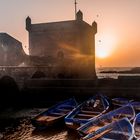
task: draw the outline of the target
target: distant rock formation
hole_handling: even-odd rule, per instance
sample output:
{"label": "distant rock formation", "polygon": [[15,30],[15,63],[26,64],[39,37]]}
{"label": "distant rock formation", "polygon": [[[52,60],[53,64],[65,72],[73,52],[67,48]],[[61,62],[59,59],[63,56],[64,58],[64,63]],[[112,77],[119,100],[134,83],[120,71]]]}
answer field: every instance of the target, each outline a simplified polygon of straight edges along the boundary
{"label": "distant rock formation", "polygon": [[99,73],[117,73],[124,74],[122,73],[127,74],[139,74],[140,72],[140,67],[136,67],[134,68],[133,68],[129,70],[119,71],[113,70],[109,71],[111,70],[107,71],[102,71]]}

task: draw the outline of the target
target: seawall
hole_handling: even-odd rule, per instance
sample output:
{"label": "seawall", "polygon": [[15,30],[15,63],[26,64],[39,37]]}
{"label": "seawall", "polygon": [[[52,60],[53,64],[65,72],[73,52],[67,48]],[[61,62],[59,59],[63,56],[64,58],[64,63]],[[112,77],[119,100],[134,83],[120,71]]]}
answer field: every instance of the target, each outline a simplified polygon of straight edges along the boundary
{"label": "seawall", "polygon": [[[140,77],[118,77],[118,79],[109,79],[111,78],[101,79],[92,80],[90,79],[74,79],[70,80],[66,79],[31,79],[25,80],[22,89],[17,90],[18,86],[15,85],[17,84],[11,84],[15,81],[8,82],[10,81],[5,82],[5,84],[1,84],[1,104],[3,101],[3,106],[12,106],[10,105],[19,106],[36,106],[40,105],[40,106],[52,104],[61,100],[68,99],[66,98],[74,97],[79,101],[81,101],[87,99],[97,93],[101,93],[111,98],[116,97],[124,97],[132,99],[136,99],[139,100],[140,98]],[[9,85],[14,85],[12,86]]]}

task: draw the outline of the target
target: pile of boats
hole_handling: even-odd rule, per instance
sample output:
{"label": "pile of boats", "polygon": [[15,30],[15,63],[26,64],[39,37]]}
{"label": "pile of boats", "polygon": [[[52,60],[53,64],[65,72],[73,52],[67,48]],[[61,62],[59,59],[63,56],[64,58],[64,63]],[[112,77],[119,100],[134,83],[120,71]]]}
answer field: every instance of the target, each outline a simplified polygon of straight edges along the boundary
{"label": "pile of boats", "polygon": [[140,102],[137,102],[133,100],[129,100],[124,98],[116,98],[112,99],[112,100],[105,96],[101,94],[97,94],[85,101],[80,104],[78,104],[74,98],[69,99],[59,103],[51,107],[47,110],[46,111],[41,113],[32,119],[32,123],[35,127],[43,129],[48,127],[51,126],[58,125],[58,123],[65,123],[67,127],[74,130],[78,132],[77,134],[78,134],[81,140],[94,140],[98,139],[103,140],[125,140],[140,139]]}

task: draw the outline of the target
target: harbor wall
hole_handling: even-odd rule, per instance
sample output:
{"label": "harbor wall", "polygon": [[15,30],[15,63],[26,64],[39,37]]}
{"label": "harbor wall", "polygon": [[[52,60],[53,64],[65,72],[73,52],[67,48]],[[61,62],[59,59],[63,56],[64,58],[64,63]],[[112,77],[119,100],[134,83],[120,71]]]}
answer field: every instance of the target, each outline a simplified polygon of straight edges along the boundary
{"label": "harbor wall", "polygon": [[[11,82],[7,79],[7,81],[5,80],[4,84],[0,84],[1,92],[1,106],[5,107],[6,106],[19,106],[26,107],[31,106],[35,107],[40,106],[46,106],[51,105],[59,101],[64,100],[71,97],[75,97],[79,102],[83,101],[96,94],[99,93],[103,94],[111,98],[118,97],[125,97],[131,99],[139,100],[140,98],[140,77],[135,78],[131,77],[120,77],[122,78],[114,79],[108,79],[110,78],[104,79],[91,80],[79,79],[56,79],[29,79],[24,81],[24,85],[22,89],[19,89],[19,88],[15,81],[10,80]],[[9,85],[14,85],[12,86]]]}

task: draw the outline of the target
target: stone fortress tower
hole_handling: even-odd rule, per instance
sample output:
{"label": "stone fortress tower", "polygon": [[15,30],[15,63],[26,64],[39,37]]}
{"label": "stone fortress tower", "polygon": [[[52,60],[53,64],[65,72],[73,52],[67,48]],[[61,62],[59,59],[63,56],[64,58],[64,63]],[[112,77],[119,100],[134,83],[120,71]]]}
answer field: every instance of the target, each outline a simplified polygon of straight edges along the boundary
{"label": "stone fortress tower", "polygon": [[92,25],[90,25],[83,20],[83,13],[79,10],[76,14],[76,19],[74,20],[63,21],[47,23],[32,24],[30,16],[26,18],[26,29],[29,33],[29,50],[30,60],[32,65],[43,66],[51,66],[53,70],[55,76],[60,75],[64,78],[72,78],[93,79],[96,77],[95,66],[95,35],[97,32],[97,23],[95,22],[94,21]]}

